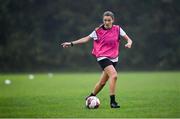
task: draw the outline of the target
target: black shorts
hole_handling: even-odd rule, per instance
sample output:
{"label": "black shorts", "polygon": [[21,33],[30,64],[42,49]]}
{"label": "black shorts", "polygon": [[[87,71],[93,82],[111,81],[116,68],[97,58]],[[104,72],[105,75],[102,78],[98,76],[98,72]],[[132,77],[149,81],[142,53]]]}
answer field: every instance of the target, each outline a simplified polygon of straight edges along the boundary
{"label": "black shorts", "polygon": [[106,58],[107,59],[103,59],[97,62],[99,63],[99,64],[102,69],[103,71],[104,69],[104,68],[110,65],[111,65],[115,66],[113,67],[116,68],[117,62],[113,62]]}

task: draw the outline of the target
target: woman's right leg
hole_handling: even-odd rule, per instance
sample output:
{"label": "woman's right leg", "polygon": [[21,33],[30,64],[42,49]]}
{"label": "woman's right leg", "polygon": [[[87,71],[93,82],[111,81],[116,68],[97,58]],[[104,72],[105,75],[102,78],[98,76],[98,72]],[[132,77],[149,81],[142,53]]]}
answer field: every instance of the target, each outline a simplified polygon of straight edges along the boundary
{"label": "woman's right leg", "polygon": [[109,78],[108,74],[107,73],[103,71],[99,81],[95,86],[94,91],[93,89],[93,94],[96,95],[99,93],[106,83]]}
{"label": "woman's right leg", "polygon": [[106,73],[109,77],[109,85],[110,91],[110,95],[115,95],[116,84],[117,78],[117,72],[113,65],[110,65],[108,66],[104,69]]}
{"label": "woman's right leg", "polygon": [[113,65],[111,65],[107,66],[104,70],[108,75],[109,77],[109,81],[110,95],[110,104],[111,108],[120,108],[120,107],[116,101],[115,100],[115,92],[116,86],[117,76],[117,72]]}

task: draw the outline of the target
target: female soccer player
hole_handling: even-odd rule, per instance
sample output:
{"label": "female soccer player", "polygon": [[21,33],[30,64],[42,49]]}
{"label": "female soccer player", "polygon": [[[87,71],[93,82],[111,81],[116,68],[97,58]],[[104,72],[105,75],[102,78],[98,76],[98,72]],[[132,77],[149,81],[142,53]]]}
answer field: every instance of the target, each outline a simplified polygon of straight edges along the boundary
{"label": "female soccer player", "polygon": [[117,77],[117,72],[115,68],[118,61],[119,49],[120,40],[120,36],[121,36],[128,42],[125,45],[126,48],[131,48],[132,42],[132,41],[119,25],[113,25],[114,21],[114,14],[110,11],[105,11],[103,15],[103,24],[97,28],[89,35],[80,39],[70,42],[65,42],[61,44],[63,47],[64,48],[71,47],[74,45],[85,43],[93,39],[93,47],[92,54],[96,57],[97,61],[102,69],[102,74],[99,81],[95,86],[94,90],[93,91],[88,97],[91,96],[96,96],[104,86],[109,79],[110,97],[110,107],[113,108],[120,108],[120,107],[116,101],[115,98],[115,93]]}

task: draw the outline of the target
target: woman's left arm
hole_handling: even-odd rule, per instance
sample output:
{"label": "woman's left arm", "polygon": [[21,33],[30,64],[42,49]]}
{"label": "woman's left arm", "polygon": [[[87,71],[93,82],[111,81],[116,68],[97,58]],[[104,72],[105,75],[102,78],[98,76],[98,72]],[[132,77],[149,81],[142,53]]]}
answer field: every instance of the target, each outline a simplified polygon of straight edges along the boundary
{"label": "woman's left arm", "polygon": [[126,49],[127,48],[131,48],[132,44],[132,40],[130,39],[128,35],[124,35],[123,37],[127,42],[127,44],[125,44]]}

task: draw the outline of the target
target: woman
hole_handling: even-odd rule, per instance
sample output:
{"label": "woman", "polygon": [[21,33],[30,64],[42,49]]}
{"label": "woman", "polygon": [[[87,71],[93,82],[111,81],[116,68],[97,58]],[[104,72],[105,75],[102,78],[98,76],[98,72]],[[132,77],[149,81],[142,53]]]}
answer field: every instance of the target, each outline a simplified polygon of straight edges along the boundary
{"label": "woman", "polygon": [[74,45],[85,43],[93,39],[94,45],[93,43],[93,48],[92,53],[97,59],[97,60],[103,71],[99,81],[95,86],[94,90],[93,91],[88,97],[91,96],[96,96],[104,86],[109,79],[110,95],[110,107],[113,108],[120,108],[120,107],[116,101],[115,98],[115,93],[117,77],[117,72],[115,68],[118,61],[119,50],[120,36],[122,36],[127,42],[128,43],[124,46],[127,48],[131,48],[132,42],[132,41],[119,25],[113,25],[114,21],[114,14],[110,11],[105,11],[103,15],[103,24],[94,30],[90,35],[74,41],[70,42],[65,42],[61,44],[63,47],[64,48],[71,47]]}

